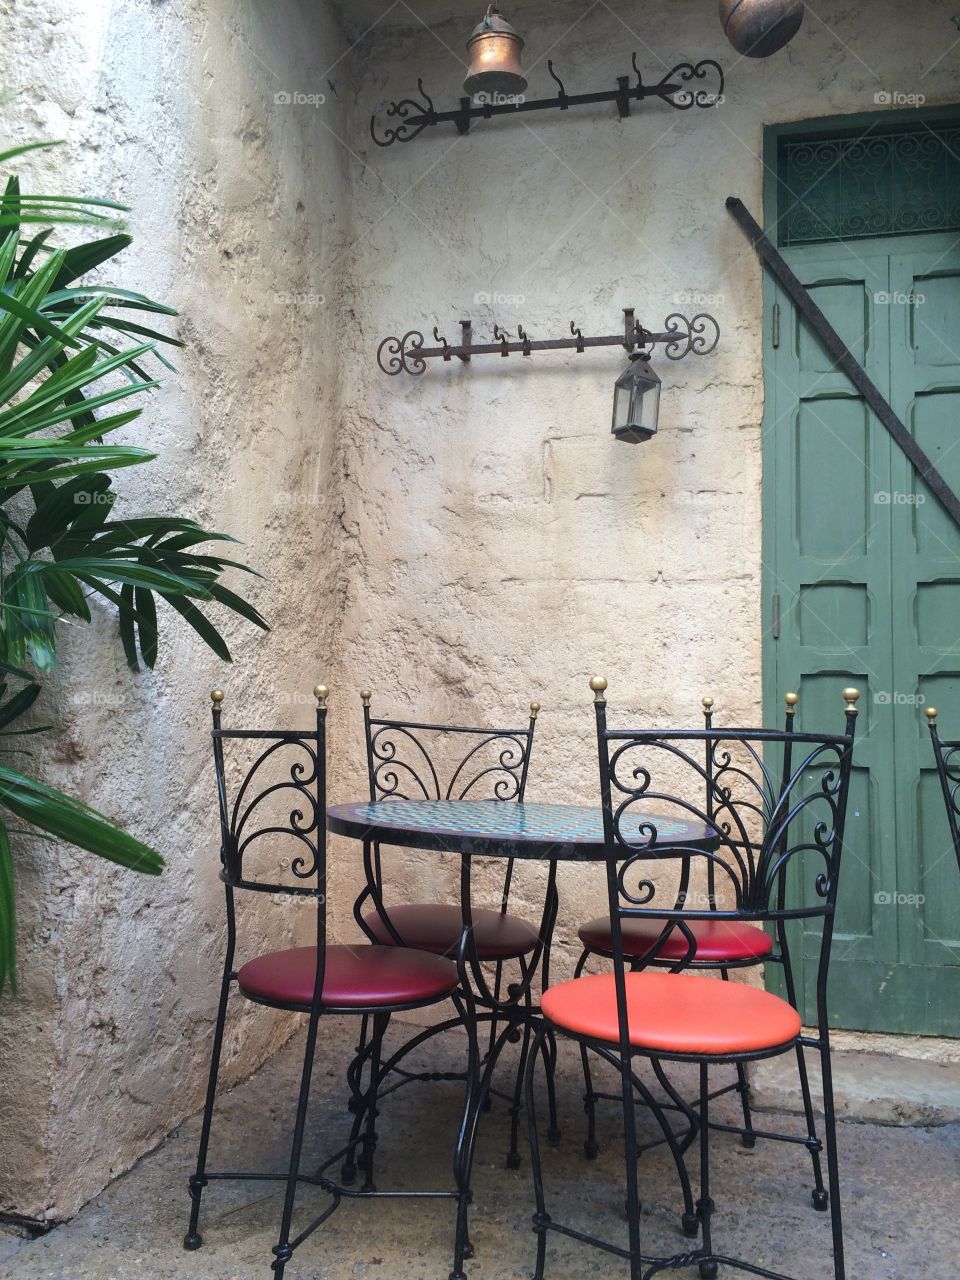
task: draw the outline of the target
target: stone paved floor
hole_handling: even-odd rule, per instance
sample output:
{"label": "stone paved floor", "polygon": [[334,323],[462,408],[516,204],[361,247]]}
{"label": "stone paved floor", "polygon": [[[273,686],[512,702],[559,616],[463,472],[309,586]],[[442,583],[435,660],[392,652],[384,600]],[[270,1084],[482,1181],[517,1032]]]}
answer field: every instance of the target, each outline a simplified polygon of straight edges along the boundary
{"label": "stone paved floor", "polygon": [[[195,1152],[198,1118],[194,1117],[69,1222],[39,1239],[14,1247],[8,1237],[0,1250],[0,1277],[22,1280],[268,1280],[280,1194],[269,1184],[213,1185],[206,1192],[202,1222],[205,1248],[190,1255],[180,1249],[186,1215],[185,1183]],[[955,1275],[958,1234],[955,1193],[960,1165],[960,1125],[924,1130],[844,1123],[840,1138],[846,1220],[847,1276],[852,1280],[947,1280]],[[716,1245],[768,1266],[773,1262],[798,1280],[829,1280],[828,1219],[810,1208],[808,1159],[801,1150],[763,1142],[751,1153],[720,1135],[715,1157]],[[297,1251],[286,1280],[447,1280],[453,1216],[451,1203],[381,1201],[347,1204]],[[582,1158],[578,1059],[569,1044],[562,1055],[560,1089],[563,1144],[545,1153],[549,1209],[557,1220],[624,1239],[622,1165],[616,1142],[616,1109],[608,1104],[601,1121],[602,1156],[593,1164]],[[499,1102],[484,1121],[475,1177],[473,1229],[476,1257],[467,1265],[471,1280],[523,1280],[531,1274],[534,1252],[529,1165],[506,1171],[505,1106]],[[282,1166],[301,1043],[297,1038],[250,1080],[224,1097],[215,1121],[211,1167]],[[384,1103],[377,1163],[380,1187],[446,1185],[459,1090],[453,1085],[413,1086]],[[327,1023],[312,1107],[311,1162],[338,1140],[344,1125],[342,1069],[356,1025]],[[646,1246],[658,1254],[683,1250],[672,1171],[662,1149],[644,1155],[640,1165]],[[548,1253],[548,1280],[626,1279],[625,1263],[554,1235]],[[453,1065],[458,1044],[451,1040],[431,1051],[431,1066]],[[326,1197],[312,1187],[301,1194],[300,1217],[322,1206]],[[795,1118],[766,1116],[765,1123],[795,1125]],[[695,1270],[671,1273],[695,1278]]]}

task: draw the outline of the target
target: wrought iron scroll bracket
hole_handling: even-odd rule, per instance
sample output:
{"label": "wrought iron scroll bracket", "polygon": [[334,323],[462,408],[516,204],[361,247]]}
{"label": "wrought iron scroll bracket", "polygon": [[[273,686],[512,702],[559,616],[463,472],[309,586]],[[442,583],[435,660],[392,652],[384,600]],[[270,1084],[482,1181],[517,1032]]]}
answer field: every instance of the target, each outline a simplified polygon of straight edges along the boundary
{"label": "wrought iron scroll bracket", "polygon": [[716,348],[721,333],[716,319],[705,312],[689,318],[679,313],[668,315],[661,331],[650,331],[636,320],[634,308],[625,308],[623,330],[617,334],[586,337],[573,320],[569,323],[570,337],[534,340],[520,323],[517,327],[517,339],[495,322],[492,342],[474,342],[472,324],[469,319],[461,320],[461,344],[451,346],[435,326],[432,335],[437,346],[425,348],[422,332],[412,329],[401,337],[389,336],[380,343],[377,355],[379,368],[391,377],[404,372],[416,376],[425,372],[427,359],[439,358],[448,363],[454,356],[466,364],[476,355],[496,355],[504,359],[517,352],[527,358],[535,351],[572,350],[580,354],[591,348],[619,346],[631,353],[639,349],[648,356],[657,345],[662,346],[668,359],[679,360],[690,354],[707,355]]}
{"label": "wrought iron scroll bracket", "polygon": [[[679,63],[655,84],[645,85],[634,52],[630,61],[637,80],[633,85],[628,75],[617,77],[617,88],[579,94],[569,94],[552,61],[548,60],[546,69],[559,90],[553,98],[531,99],[519,95],[508,101],[479,101],[461,96],[458,108],[445,111],[436,110],[420,79],[417,83],[419,98],[411,97],[387,103],[371,116],[370,129],[373,142],[381,148],[412,141],[426,129],[444,123],[453,123],[460,136],[468,134],[472,120],[556,109],[567,112],[571,107],[614,103],[620,120],[630,116],[632,103],[655,98],[676,109],[713,108],[723,102],[724,76],[721,66],[712,59]],[[706,87],[715,78],[715,88]]]}

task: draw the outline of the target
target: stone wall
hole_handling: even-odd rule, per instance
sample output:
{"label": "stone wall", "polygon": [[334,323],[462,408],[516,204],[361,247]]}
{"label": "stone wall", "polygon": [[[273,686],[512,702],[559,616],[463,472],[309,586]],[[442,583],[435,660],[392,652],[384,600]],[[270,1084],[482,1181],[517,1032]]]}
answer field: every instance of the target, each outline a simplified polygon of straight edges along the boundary
{"label": "stone wall", "polygon": [[[334,138],[342,108],[326,74],[342,50],[328,4],[291,0],[270,6],[217,0],[27,0],[0,6],[0,79],[4,85],[3,133],[15,141],[63,138],[66,145],[22,165],[35,190],[105,195],[127,202],[134,243],[114,270],[113,281],[169,302],[181,311],[175,330],[188,344],[125,437],[158,451],[156,463],[117,475],[118,513],[182,513],[240,539],[239,555],[265,576],[229,580],[256,603],[274,627],[269,636],[219,611],[236,664],[227,669],[171,610],[162,610],[161,654],[155,673],[130,674],[109,611],[62,642],[65,659],[59,679],[43,694],[36,720],[58,725],[42,742],[40,762],[50,779],[122,821],[169,860],[162,879],[143,879],[62,847],[18,846],[20,992],[0,1004],[0,1210],[33,1218],[66,1217],[201,1102],[225,931],[207,717],[211,686],[227,690],[226,718],[301,723],[313,684],[332,669],[338,590],[335,483],[337,378],[335,265],[346,237],[344,152]],[[238,1002],[227,1041],[226,1082],[248,1074],[287,1035],[288,1023]],[[247,946],[289,936],[289,917],[263,907]],[[324,107],[274,99],[283,93],[326,94]]]}

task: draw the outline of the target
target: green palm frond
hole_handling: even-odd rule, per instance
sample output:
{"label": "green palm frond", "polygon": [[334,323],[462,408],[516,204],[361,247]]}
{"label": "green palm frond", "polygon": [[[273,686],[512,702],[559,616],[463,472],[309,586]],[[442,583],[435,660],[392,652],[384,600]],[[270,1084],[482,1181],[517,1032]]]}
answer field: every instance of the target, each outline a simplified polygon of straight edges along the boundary
{"label": "green palm frond", "polygon": [[[181,340],[155,327],[158,318],[175,317],[175,310],[137,291],[83,278],[113,261],[132,242],[121,221],[125,207],[109,199],[23,193],[14,174],[0,194],[0,736],[22,738],[41,732],[41,726],[16,726],[42,692],[36,676],[56,666],[63,618],[91,621],[90,596],[98,596],[116,609],[120,641],[131,669],[156,665],[160,646],[156,597],[163,598],[221,659],[230,660],[229,648],[210,611],[226,610],[265,630],[269,626],[256,608],[220,581],[225,571],[254,572],[247,565],[220,554],[219,547],[234,540],[178,515],[121,514],[112,474],[154,460],[151,448],[109,439],[141,416],[143,398],[160,385],[149,366],[173,367],[158,348],[183,346]],[[13,869],[17,829],[9,827],[8,817],[28,823],[32,832],[67,842],[129,868],[157,875],[164,866],[159,854],[86,805],[18,772],[0,765],[0,991],[15,979]],[[57,233],[66,227],[99,230],[98,237],[64,247],[56,245]],[[0,152],[0,166],[31,151],[56,144],[38,143]],[[8,693],[11,679],[22,685]]]}

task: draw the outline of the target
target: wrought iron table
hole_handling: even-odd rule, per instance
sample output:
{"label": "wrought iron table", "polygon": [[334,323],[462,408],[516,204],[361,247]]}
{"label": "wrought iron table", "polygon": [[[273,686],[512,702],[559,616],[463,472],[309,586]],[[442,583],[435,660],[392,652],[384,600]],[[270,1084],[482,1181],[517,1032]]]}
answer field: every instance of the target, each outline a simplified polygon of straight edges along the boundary
{"label": "wrought iron table", "polygon": [[[471,945],[470,914],[470,870],[473,856],[547,862],[551,868],[551,887],[541,927],[541,975],[543,988],[548,986],[550,947],[557,906],[552,877],[558,862],[602,862],[607,858],[602,811],[599,807],[467,800],[415,800],[392,798],[379,801],[332,805],[327,808],[327,830],[364,843],[366,875],[373,874],[369,850],[379,844],[462,855],[461,896],[466,924],[458,961],[464,974],[467,965],[481,996],[487,991],[481,965]],[[521,982],[511,988],[513,1019],[478,1071],[468,1072],[464,1133],[467,1142],[461,1155],[463,1176],[469,1184],[478,1117],[490,1090],[490,1076],[504,1038],[514,1036],[519,1025],[528,1031],[540,1009],[530,993],[537,966],[536,961],[524,969]],[[646,840],[665,843],[676,856],[685,846],[702,850],[717,838],[706,824],[650,810],[633,810],[638,827],[644,826]],[[457,1260],[471,1255],[465,1219],[458,1222]],[[422,1037],[416,1037],[406,1048],[415,1047]],[[552,1069],[546,1074],[552,1088]]]}
{"label": "wrought iron table", "polygon": [[[599,807],[527,803],[504,804],[490,801],[389,799],[384,801],[333,805],[326,810],[328,831],[359,840],[377,840],[387,844],[468,855],[554,861],[601,861],[606,859],[602,812]],[[715,836],[706,824],[635,808],[636,821],[656,828],[657,837],[676,850],[686,845],[700,849]]]}

